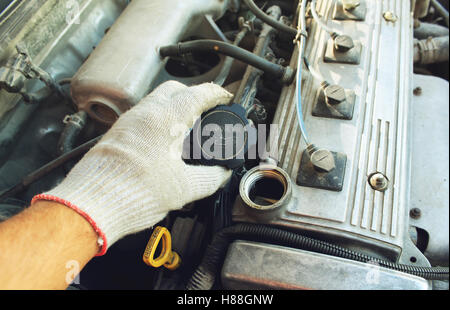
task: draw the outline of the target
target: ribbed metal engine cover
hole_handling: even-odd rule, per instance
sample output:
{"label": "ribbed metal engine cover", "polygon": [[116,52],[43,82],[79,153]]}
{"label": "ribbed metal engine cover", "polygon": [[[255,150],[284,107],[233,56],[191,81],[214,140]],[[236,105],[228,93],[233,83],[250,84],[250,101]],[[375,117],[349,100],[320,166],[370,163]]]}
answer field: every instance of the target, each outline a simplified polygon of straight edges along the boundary
{"label": "ribbed metal engine cover", "polygon": [[[412,57],[412,21],[410,9],[410,1],[394,0],[363,1],[367,8],[366,21],[341,21],[332,19],[335,1],[318,1],[317,9],[325,22],[334,29],[350,35],[354,40],[363,43],[360,65],[325,63],[323,57],[329,36],[312,21],[307,42],[306,55],[312,64],[330,84],[337,84],[356,93],[353,120],[346,120],[317,117],[312,115],[312,110],[317,99],[320,83],[305,72],[302,93],[305,124],[311,140],[315,145],[346,154],[347,161],[342,192],[337,192],[295,185],[295,203],[290,203],[280,218],[272,220],[270,224],[308,232],[339,240],[357,247],[371,248],[386,256],[397,259],[403,263],[429,266],[428,261],[414,245],[409,236],[409,215],[410,153],[411,129],[408,121],[412,91],[413,66]],[[299,130],[296,116],[295,85],[284,87],[273,123],[279,125],[279,166],[289,173],[294,183],[297,178],[302,155],[306,147]],[[389,188],[384,192],[374,191],[368,183],[368,176],[378,170],[389,178]],[[255,222],[256,220],[244,214],[240,208],[234,208],[234,220]],[[383,18],[387,11],[398,17],[395,21]],[[290,65],[295,68],[298,54],[297,50]]]}

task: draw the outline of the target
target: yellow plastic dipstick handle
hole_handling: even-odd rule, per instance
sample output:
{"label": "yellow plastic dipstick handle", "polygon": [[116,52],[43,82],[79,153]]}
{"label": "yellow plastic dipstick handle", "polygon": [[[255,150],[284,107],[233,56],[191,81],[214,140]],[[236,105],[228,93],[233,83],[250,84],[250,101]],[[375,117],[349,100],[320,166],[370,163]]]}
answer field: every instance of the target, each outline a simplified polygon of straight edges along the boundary
{"label": "yellow plastic dipstick handle", "polygon": [[[177,253],[172,251],[171,244],[171,235],[169,231],[164,227],[157,226],[155,229],[148,243],[143,256],[143,261],[148,265],[157,268],[163,266],[170,270],[174,270],[178,268],[181,263],[181,259]],[[160,241],[162,241],[162,248],[160,256],[154,259],[154,256]]]}

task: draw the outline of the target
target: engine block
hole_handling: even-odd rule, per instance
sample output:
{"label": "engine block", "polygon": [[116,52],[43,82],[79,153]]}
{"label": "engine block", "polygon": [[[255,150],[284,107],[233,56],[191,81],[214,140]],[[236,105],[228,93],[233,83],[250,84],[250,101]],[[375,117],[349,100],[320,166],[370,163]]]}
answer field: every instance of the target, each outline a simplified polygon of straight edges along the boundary
{"label": "engine block", "polygon": [[[327,58],[330,35],[310,19],[310,28],[306,52],[312,66],[331,84],[336,84],[355,94],[352,118],[314,116],[317,102],[321,100],[321,82],[309,75],[304,78],[302,95],[305,124],[311,140],[317,145],[344,155],[342,189],[337,191],[297,185],[306,146],[297,124],[296,113],[295,84],[283,89],[273,123],[279,126],[279,166],[289,174],[294,183],[291,201],[281,215],[269,220],[269,224],[310,232],[314,235],[321,235],[365,248],[376,248],[380,254],[410,265],[411,261],[428,267],[428,261],[412,242],[408,232],[409,196],[410,128],[408,120],[412,90],[412,22],[409,3],[399,0],[383,1],[362,1],[364,20],[360,21],[352,19],[344,20],[336,19],[339,1],[320,1],[317,9],[328,26],[349,35],[361,45],[359,61],[354,64],[345,63],[348,59],[331,62]],[[385,191],[374,190],[368,181],[369,175],[379,172],[387,177],[388,186]],[[234,220],[256,222],[255,218],[247,215],[242,205],[237,203],[234,209]],[[290,65],[296,68],[297,50]]]}

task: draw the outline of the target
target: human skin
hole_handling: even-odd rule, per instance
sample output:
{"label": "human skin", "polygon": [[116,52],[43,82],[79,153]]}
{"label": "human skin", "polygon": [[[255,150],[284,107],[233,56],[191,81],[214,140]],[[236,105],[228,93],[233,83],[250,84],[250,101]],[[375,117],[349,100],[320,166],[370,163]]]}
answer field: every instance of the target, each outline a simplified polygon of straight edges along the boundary
{"label": "human skin", "polygon": [[76,275],[99,251],[98,236],[90,224],[80,215],[73,210],[63,205],[54,202],[38,201],[24,211],[12,218],[0,224],[0,289],[7,290],[13,289],[17,290],[24,289],[31,290],[40,289],[59,290],[66,289]]}

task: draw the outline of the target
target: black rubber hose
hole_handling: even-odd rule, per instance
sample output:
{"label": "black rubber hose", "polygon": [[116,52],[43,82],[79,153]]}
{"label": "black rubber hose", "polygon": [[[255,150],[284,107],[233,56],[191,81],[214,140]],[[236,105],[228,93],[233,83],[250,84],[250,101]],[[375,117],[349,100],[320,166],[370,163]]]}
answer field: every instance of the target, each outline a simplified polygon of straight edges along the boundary
{"label": "black rubber hose", "polygon": [[268,74],[273,76],[276,78],[281,79],[286,83],[290,83],[292,80],[294,75],[292,71],[280,65],[271,62],[244,49],[229,43],[213,40],[195,40],[193,41],[166,46],[160,48],[160,54],[162,57],[177,56],[181,56],[188,53],[197,52],[203,52],[207,51],[214,52],[235,58],[254,67],[263,71]]}
{"label": "black rubber hose", "polygon": [[216,276],[222,263],[230,242],[237,239],[275,244],[343,258],[361,262],[377,262],[380,266],[432,280],[439,280],[448,279],[449,273],[448,267],[418,267],[390,262],[361,253],[356,252],[330,243],[314,239],[290,232],[279,229],[256,224],[241,223],[224,229],[218,233],[214,235],[212,242],[207,248],[204,256],[200,264],[185,287],[190,290],[210,290],[214,284]]}
{"label": "black rubber hose", "polygon": [[[234,57],[227,57],[225,60],[221,70],[214,82],[216,84],[222,87],[228,77],[232,66],[234,61]],[[247,34],[249,30],[247,27],[244,27],[236,36],[233,42],[233,45],[238,46],[245,37]]]}
{"label": "black rubber hose", "polygon": [[62,155],[69,152],[73,150],[77,139],[84,128],[86,123],[87,118],[87,114],[84,110],[74,114],[69,117],[68,118],[66,125],[62,133],[58,142],[57,149],[58,155]]}
{"label": "black rubber hose", "polygon": [[57,146],[58,155],[62,155],[72,150],[76,140],[79,135],[80,131],[83,129],[73,124],[68,123],[61,134],[60,139]]}
{"label": "black rubber hose", "polygon": [[67,153],[59,157],[35,171],[23,178],[21,182],[0,194],[0,202],[7,198],[19,193],[26,189],[29,185],[35,182],[52,171],[61,166],[70,160],[82,155],[89,151],[89,150],[99,142],[102,136],[100,136],[87,142]]}
{"label": "black rubber hose", "polygon": [[243,1],[249,8],[255,16],[264,22],[268,24],[274,28],[278,30],[286,33],[290,35],[293,39],[296,37],[297,33],[297,29],[293,28],[282,23],[274,19],[268,15],[262,10],[257,6],[253,0],[243,0]]}
{"label": "black rubber hose", "polygon": [[25,103],[25,104],[36,105],[41,103],[45,100],[52,95],[53,91],[47,87],[44,87],[39,90],[35,92],[31,93],[22,92],[21,94]]}

